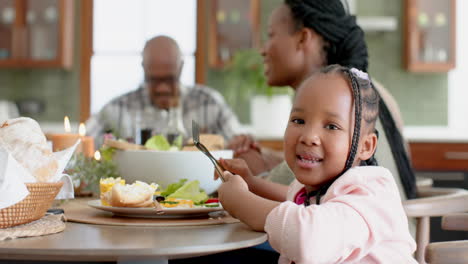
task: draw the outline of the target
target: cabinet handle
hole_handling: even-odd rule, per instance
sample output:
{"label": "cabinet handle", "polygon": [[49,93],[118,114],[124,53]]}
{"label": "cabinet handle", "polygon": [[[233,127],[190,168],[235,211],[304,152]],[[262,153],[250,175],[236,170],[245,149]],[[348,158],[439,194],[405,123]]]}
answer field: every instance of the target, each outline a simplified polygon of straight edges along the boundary
{"label": "cabinet handle", "polygon": [[444,157],[448,160],[468,160],[468,152],[445,152]]}

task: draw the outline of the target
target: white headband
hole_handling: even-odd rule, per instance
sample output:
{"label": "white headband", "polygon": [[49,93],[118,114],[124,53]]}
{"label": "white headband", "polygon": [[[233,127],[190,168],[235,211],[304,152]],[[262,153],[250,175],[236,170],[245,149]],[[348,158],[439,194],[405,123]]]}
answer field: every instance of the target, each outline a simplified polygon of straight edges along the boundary
{"label": "white headband", "polygon": [[369,76],[368,74],[356,68],[351,68],[350,71],[358,77],[365,80],[370,81]]}

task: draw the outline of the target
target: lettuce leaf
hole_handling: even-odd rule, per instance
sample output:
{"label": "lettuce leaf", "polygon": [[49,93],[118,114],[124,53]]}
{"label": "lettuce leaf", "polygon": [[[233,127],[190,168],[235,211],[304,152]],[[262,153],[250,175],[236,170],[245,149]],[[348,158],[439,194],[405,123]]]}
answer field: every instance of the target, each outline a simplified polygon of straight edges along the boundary
{"label": "lettuce leaf", "polygon": [[208,199],[207,195],[204,191],[200,191],[199,184],[200,184],[198,180],[194,180],[184,184],[184,185],[168,196],[168,198],[172,198],[187,199],[192,200],[195,204],[199,204],[203,202]]}
{"label": "lettuce leaf", "polygon": [[182,179],[177,183],[173,183],[168,185],[165,190],[164,189],[161,193],[162,196],[166,197],[170,195],[176,191],[181,187],[187,182],[187,179]]}
{"label": "lettuce leaf", "polygon": [[145,146],[146,148],[151,149],[163,151],[165,151],[169,150],[171,146],[164,135],[155,135],[146,141]]}
{"label": "lettuce leaf", "polygon": [[155,150],[164,151],[177,151],[182,149],[183,141],[183,137],[182,135],[178,135],[174,140],[172,146],[169,142],[165,136],[161,134],[157,134],[159,135],[155,135],[146,141],[145,146],[146,148]]}
{"label": "lettuce leaf", "polygon": [[177,147],[177,151],[178,150],[182,149],[183,141],[183,137],[181,133],[180,135],[178,135],[176,139],[173,141],[173,145],[171,146],[175,147],[173,146]]}

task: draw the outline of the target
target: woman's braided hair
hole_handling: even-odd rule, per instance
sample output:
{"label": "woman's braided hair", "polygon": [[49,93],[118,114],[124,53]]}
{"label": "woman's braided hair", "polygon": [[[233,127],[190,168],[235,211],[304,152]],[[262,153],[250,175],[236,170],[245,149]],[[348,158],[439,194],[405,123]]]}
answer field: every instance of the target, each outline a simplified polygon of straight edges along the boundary
{"label": "woman's braided hair", "polygon": [[295,26],[295,30],[299,30],[304,27],[312,29],[322,36],[326,42],[325,49],[327,56],[327,60],[326,65],[337,64],[348,67],[353,67],[367,72],[368,64],[368,55],[363,30],[357,25],[355,16],[349,15],[345,10],[340,0],[285,0],[285,4],[290,8]]}
{"label": "woman's braided hair", "polygon": [[[322,68],[318,74],[338,74],[347,80],[351,86],[354,102],[355,121],[350,150],[343,170],[339,175],[316,191],[307,194],[307,197],[305,205],[308,205],[309,198],[315,195],[319,205],[321,196],[326,193],[327,190],[334,181],[352,167],[354,163],[358,149],[361,132],[361,126],[362,122],[365,122],[365,126],[375,130],[375,124],[379,114],[379,104],[380,98],[367,74],[354,68],[349,68],[334,64],[323,68]],[[361,166],[374,166],[378,164],[373,155],[370,159],[361,162]]]}

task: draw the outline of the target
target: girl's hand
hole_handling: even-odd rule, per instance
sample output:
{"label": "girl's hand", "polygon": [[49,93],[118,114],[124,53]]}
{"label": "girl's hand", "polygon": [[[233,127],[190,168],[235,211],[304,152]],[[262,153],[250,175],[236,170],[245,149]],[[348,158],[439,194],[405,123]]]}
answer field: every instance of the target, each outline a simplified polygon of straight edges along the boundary
{"label": "girl's hand", "polygon": [[234,218],[237,213],[240,213],[236,211],[239,210],[239,202],[242,195],[249,193],[248,186],[246,182],[238,175],[234,175],[228,171],[225,171],[223,174],[225,181],[218,189],[218,196],[219,200],[223,206],[223,208],[227,210]]}
{"label": "girl's hand", "polygon": [[[228,171],[232,173],[240,176],[248,183],[250,179],[254,177],[248,166],[244,160],[240,159],[224,159],[220,158],[219,161],[224,168]],[[218,177],[218,176],[215,172],[215,181]]]}
{"label": "girl's hand", "polygon": [[249,225],[253,230],[260,231],[264,231],[265,222],[268,215],[279,203],[278,202],[265,199],[249,191],[247,184],[239,175],[234,175],[227,171],[222,174],[226,180],[220,187],[218,190],[218,197],[224,209],[230,213],[234,217]]}

